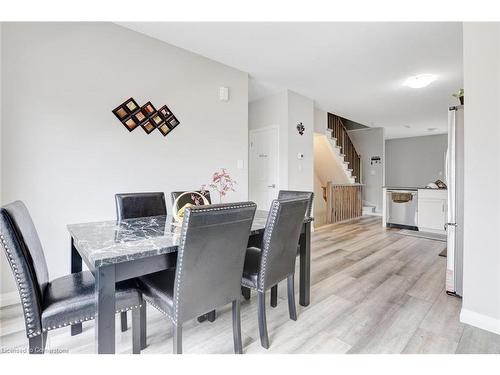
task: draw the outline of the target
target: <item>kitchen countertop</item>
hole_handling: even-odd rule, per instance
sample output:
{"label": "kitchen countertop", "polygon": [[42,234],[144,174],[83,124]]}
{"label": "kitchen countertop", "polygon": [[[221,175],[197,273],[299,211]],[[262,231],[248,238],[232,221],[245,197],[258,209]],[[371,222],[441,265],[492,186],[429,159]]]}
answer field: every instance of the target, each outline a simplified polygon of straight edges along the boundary
{"label": "kitchen countertop", "polygon": [[385,186],[382,188],[389,190],[440,190],[448,190],[446,189],[427,188],[425,187],[399,187],[389,186]]}
{"label": "kitchen countertop", "polygon": [[382,188],[390,190],[414,190],[423,189],[423,187],[405,187],[397,186],[399,187],[391,186],[385,186]]}

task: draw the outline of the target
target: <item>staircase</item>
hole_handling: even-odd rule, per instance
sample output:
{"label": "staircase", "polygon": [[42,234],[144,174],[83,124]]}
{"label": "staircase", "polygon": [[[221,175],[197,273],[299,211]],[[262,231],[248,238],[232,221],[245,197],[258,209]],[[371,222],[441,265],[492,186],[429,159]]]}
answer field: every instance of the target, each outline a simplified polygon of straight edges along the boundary
{"label": "staircase", "polygon": [[340,117],[330,113],[328,113],[328,128],[327,133],[331,133],[330,138],[333,143],[336,150],[338,150],[339,156],[342,160],[349,175],[351,183],[360,183],[361,179],[361,159],[354,146]]}
{"label": "staircase", "polygon": [[322,213],[322,223],[329,224],[353,219],[361,216],[363,211],[361,175],[361,159],[354,146],[340,117],[327,113],[326,135],[315,134],[314,141],[314,152],[315,178],[321,186],[323,198],[321,203],[317,203],[322,207],[315,207],[315,215]]}
{"label": "staircase", "polygon": [[338,160],[337,161],[346,177],[346,183],[350,183],[352,184],[356,183],[356,176],[352,174],[354,169],[350,168],[350,163],[346,159],[346,155],[342,151],[342,147],[337,143],[337,138],[333,137],[331,130],[326,130],[326,138],[330,145],[330,146],[334,153],[334,157]]}

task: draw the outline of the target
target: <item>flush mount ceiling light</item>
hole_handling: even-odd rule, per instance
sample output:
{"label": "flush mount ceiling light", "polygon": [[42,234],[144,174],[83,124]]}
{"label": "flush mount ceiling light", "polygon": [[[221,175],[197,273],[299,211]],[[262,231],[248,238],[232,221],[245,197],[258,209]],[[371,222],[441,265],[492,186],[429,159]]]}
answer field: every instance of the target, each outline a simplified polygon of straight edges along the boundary
{"label": "flush mount ceiling light", "polygon": [[427,86],[431,83],[437,79],[436,75],[430,74],[421,74],[407,78],[403,85],[412,88],[422,88]]}

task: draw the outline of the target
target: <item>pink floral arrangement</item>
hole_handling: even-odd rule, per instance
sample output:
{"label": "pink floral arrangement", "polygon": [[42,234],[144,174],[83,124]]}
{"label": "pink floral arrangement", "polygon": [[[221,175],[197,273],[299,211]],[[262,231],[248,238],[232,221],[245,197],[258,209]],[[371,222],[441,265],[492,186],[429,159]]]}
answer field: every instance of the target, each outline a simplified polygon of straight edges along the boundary
{"label": "pink floral arrangement", "polygon": [[234,186],[238,183],[232,179],[226,169],[222,168],[220,171],[214,173],[212,177],[212,182],[207,185],[202,185],[201,189],[201,193],[205,195],[207,191],[211,189],[216,191],[219,195],[219,202],[222,203],[223,198],[230,192],[236,191]]}

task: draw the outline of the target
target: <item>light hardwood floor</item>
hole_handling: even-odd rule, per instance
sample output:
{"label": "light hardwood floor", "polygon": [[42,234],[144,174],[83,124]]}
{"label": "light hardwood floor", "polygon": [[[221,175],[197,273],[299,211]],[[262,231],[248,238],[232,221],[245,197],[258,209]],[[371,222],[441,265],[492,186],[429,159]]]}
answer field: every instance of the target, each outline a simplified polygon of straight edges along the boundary
{"label": "light hardwood floor", "polygon": [[[307,307],[298,306],[298,321],[289,321],[286,299],[286,283],[280,283],[278,308],[267,307],[268,327],[271,345],[268,351],[260,346],[257,320],[256,299],[253,293],[251,301],[242,301],[242,334],[245,353],[500,353],[500,336],[458,322],[461,299],[445,295],[444,284],[446,259],[438,256],[445,246],[443,242],[401,235],[397,229],[383,229],[379,217],[364,217],[359,219],[322,228],[312,234],[312,279],[311,304]],[[230,305],[218,310],[218,319],[213,323],[192,321],[184,326],[183,341],[185,353],[233,353]],[[70,337],[68,328],[49,332],[47,350],[75,353],[94,353],[94,325],[89,321],[81,335]],[[20,306],[12,306],[0,310],[0,349],[25,348],[27,344]],[[172,346],[170,321],[148,305],[148,346],[142,353],[171,353]],[[124,333],[120,332],[117,318],[117,353],[131,353],[131,329]]]}

